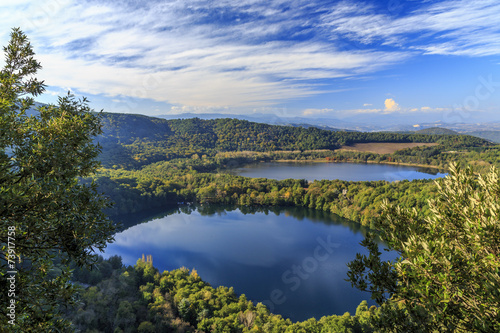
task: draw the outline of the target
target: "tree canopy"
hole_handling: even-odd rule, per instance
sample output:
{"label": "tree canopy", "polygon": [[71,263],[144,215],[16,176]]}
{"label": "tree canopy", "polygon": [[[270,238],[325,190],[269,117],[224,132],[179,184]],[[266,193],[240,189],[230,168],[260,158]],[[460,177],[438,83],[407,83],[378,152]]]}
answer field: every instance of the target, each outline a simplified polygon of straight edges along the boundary
{"label": "tree canopy", "polygon": [[450,168],[450,174],[440,183],[437,198],[429,202],[431,214],[424,219],[416,209],[405,209],[386,203],[376,226],[381,230],[380,236],[390,249],[396,251],[402,256],[396,262],[383,262],[373,237],[368,237],[363,243],[370,251],[369,256],[358,254],[356,260],[350,263],[349,280],[359,289],[372,292],[372,298],[383,304],[381,315],[377,321],[377,325],[387,331],[411,331],[500,332],[500,243],[500,223],[498,215],[500,211],[500,183],[497,171],[493,168],[487,175],[476,175],[470,167],[463,169],[454,164]]}
{"label": "tree canopy", "polygon": [[468,147],[488,147],[492,145],[485,140],[467,135],[441,135],[409,134],[385,132],[356,132],[323,130],[313,127],[306,128],[300,127],[271,125],[227,118],[223,119],[204,120],[197,118],[168,120],[140,115],[103,113],[103,134],[96,139],[104,146],[100,159],[105,167],[119,167],[127,169],[138,169],[151,163],[181,158],[190,158],[195,155],[205,155],[212,157],[221,152],[251,151],[256,152],[329,150],[333,151],[344,145],[350,145],[358,143],[407,143],[414,142],[439,144],[439,147],[431,147],[418,157],[431,157],[443,151]]}
{"label": "tree canopy", "polygon": [[[41,66],[35,59],[31,45],[26,35],[16,27],[12,32],[9,44],[3,49],[5,56],[5,66],[0,72],[0,245],[1,284],[4,291],[0,294],[1,306],[1,325],[13,331],[26,332],[42,332],[64,327],[68,324],[57,314],[60,304],[70,304],[73,298],[73,286],[69,283],[70,273],[67,263],[72,260],[81,265],[89,265],[95,258],[94,251],[103,249],[112,238],[114,227],[101,210],[109,205],[107,200],[97,193],[95,184],[83,184],[78,179],[91,175],[99,165],[96,159],[100,150],[93,142],[93,137],[101,133],[100,116],[88,107],[86,99],[77,100],[70,94],[59,99],[57,105],[42,106],[33,112],[34,98],[45,91],[45,84],[35,77]],[[55,257],[62,265],[54,265]]]}

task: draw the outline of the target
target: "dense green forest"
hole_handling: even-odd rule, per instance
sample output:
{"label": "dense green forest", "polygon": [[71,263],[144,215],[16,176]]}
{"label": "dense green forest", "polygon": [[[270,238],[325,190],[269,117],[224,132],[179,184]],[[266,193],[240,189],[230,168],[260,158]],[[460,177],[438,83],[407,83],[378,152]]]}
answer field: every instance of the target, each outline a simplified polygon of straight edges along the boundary
{"label": "dense green forest", "polygon": [[[379,212],[378,205],[384,198],[398,202],[405,207],[415,207],[423,208],[435,189],[432,181],[397,182],[360,182],[326,181],[308,183],[302,180],[277,181],[264,179],[248,179],[225,173],[229,169],[251,163],[279,160],[305,161],[316,160],[333,162],[394,163],[425,165],[445,169],[450,161],[476,164],[476,170],[487,171],[490,166],[500,164],[498,148],[487,141],[472,136],[456,135],[438,135],[328,131],[315,128],[308,128],[268,125],[233,119],[203,120],[199,119],[167,120],[137,115],[103,114],[104,132],[97,140],[103,147],[101,158],[104,167],[94,178],[102,191],[110,196],[115,205],[108,213],[113,214],[131,213],[155,207],[175,205],[179,202],[211,202],[247,205],[298,205],[333,212],[367,225]],[[343,145],[367,142],[415,142],[436,143],[437,145],[404,149],[391,154],[381,154],[336,150]]]}
{"label": "dense green forest", "polygon": [[[310,182],[290,179],[281,181],[261,178],[255,179],[223,173],[199,172],[193,169],[197,164],[168,162],[161,162],[149,166],[139,171],[115,170],[102,170],[97,179],[101,190],[112,197],[117,202],[111,212],[122,213],[133,213],[149,208],[175,205],[179,202],[201,202],[266,206],[302,206],[331,212],[369,226],[372,218],[379,213],[379,205],[385,199],[398,202],[405,207],[416,207],[425,210],[427,199],[431,197],[436,188],[432,181],[424,180],[394,182],[378,181],[353,182],[338,180],[325,180]],[[182,172],[183,168],[193,168],[187,172]]]}
{"label": "dense green forest", "polygon": [[366,133],[362,132],[330,131],[311,127],[307,128],[299,127],[270,125],[234,119],[201,120],[197,118],[168,120],[137,115],[103,113],[104,133],[96,139],[103,146],[103,152],[100,158],[104,167],[134,169],[154,162],[171,160],[177,158],[186,158],[198,155],[215,156],[218,152],[239,151],[256,151],[261,152],[284,151],[300,151],[324,149],[335,150],[344,145],[371,142],[412,142],[439,143],[444,150],[489,146],[488,141],[473,136],[406,134],[383,132]]}
{"label": "dense green forest", "polygon": [[348,312],[341,316],[331,315],[317,320],[313,318],[306,321],[293,323],[279,315],[272,314],[262,303],[254,304],[243,295],[239,295],[231,288],[222,286],[215,288],[204,282],[194,269],[181,268],[171,271],[159,272],[150,261],[139,259],[134,267],[122,265],[121,258],[115,256],[105,260],[99,259],[94,271],[81,270],[76,266],[73,274],[75,282],[82,283],[86,288],[81,290],[77,308],[63,309],[67,317],[71,318],[74,328],[83,332],[180,332],[338,332],[374,332],[369,323],[369,318],[378,314],[376,306],[368,307],[365,301],[360,304],[352,317]]}
{"label": "dense green forest", "polygon": [[270,312],[262,303],[255,304],[242,295],[237,295],[233,288],[221,287],[214,288],[202,280],[194,269],[182,268],[161,273],[154,268],[152,256],[139,259],[134,267],[123,267],[120,257],[111,257],[105,261],[101,257],[94,273],[75,267],[73,274],[74,281],[91,285],[82,292],[78,306],[65,311],[76,329],[87,332],[99,331],[128,332],[401,332],[497,332],[500,328],[500,279],[497,271],[500,266],[498,239],[500,232],[497,214],[499,210],[500,185],[499,174],[493,169],[487,174],[477,176],[471,167],[463,169],[452,163],[449,177],[439,182],[435,200],[429,200],[430,214],[424,214],[422,210],[405,208],[383,201],[381,218],[374,218],[375,225],[381,231],[377,234],[388,248],[398,253],[399,257],[393,261],[381,261],[381,254],[373,232],[368,232],[361,244],[367,248],[369,255],[357,254],[355,259],[349,263],[348,279],[354,287],[369,292],[380,306],[368,308],[366,301],[361,302],[353,317],[348,312],[341,316],[333,315],[294,323]]}
{"label": "dense green forest", "polygon": [[[290,206],[311,208],[317,211],[334,213],[375,229],[381,228],[377,220],[384,204],[393,204],[402,209],[417,209],[423,217],[432,215],[427,202],[436,197],[439,187],[434,181],[424,180],[390,182],[384,181],[353,182],[338,180],[324,180],[309,182],[303,179],[276,180],[260,178],[255,179],[232,175],[230,169],[248,164],[270,161],[320,161],[332,163],[350,162],[425,165],[441,170],[446,169],[452,161],[475,166],[477,171],[484,173],[492,166],[500,165],[498,147],[485,140],[470,136],[458,135],[375,133],[330,131],[313,128],[274,126],[233,119],[202,120],[198,119],[165,120],[135,115],[103,114],[104,132],[97,140],[103,148],[101,159],[103,167],[91,178],[83,179],[84,184],[93,181],[116,203],[107,213],[114,215],[134,213],[153,208],[175,207],[183,202],[232,204],[243,209]],[[86,271],[75,267],[74,280],[87,286],[80,294],[80,303],[76,309],[65,310],[76,328],[83,331],[146,332],[168,331],[177,332],[209,331],[218,332],[374,332],[373,320],[385,315],[380,309],[361,303],[354,315],[332,316],[295,323],[271,313],[261,304],[255,304],[226,287],[213,288],[202,280],[195,271],[182,268],[169,272],[160,273],[148,262],[140,259],[134,267],[123,267],[120,258],[100,259],[95,271]],[[341,146],[373,142],[403,142],[435,143],[436,145],[402,149],[390,154],[338,150]]]}

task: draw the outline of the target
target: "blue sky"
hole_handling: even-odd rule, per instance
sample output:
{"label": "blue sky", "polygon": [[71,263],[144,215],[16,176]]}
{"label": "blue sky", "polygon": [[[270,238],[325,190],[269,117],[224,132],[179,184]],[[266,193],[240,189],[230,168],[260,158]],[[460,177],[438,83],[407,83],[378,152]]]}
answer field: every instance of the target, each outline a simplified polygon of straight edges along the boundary
{"label": "blue sky", "polygon": [[88,97],[93,108],[113,112],[140,113],[150,115],[188,112],[203,113],[273,113],[280,116],[324,117],[346,119],[357,116],[402,115],[415,121],[430,120],[465,122],[500,120],[500,4],[499,0],[469,1],[434,1],[392,0],[386,1],[248,0],[92,1],[53,0],[41,1],[0,1],[0,43],[6,45],[11,27],[19,26],[27,33],[43,66],[40,76],[50,86],[41,101],[49,102],[68,91]]}

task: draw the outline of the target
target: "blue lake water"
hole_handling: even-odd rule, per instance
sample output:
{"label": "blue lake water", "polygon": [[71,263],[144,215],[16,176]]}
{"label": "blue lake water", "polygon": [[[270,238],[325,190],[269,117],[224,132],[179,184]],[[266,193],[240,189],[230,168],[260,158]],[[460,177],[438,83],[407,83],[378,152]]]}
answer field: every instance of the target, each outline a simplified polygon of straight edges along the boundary
{"label": "blue lake water", "polygon": [[220,285],[233,286],[236,292],[245,294],[251,301],[264,303],[274,312],[296,321],[333,314],[354,313],[357,306],[362,300],[369,299],[369,295],[352,288],[346,280],[347,263],[355,258],[356,253],[365,250],[359,244],[367,230],[360,225],[332,214],[303,208],[274,208],[270,210],[257,210],[249,208],[234,209],[222,206],[204,205],[195,209],[188,207],[167,211],[155,217],[142,217],[150,222],[135,225],[117,234],[114,243],[108,245],[105,257],[116,254],[121,255],[125,264],[133,265],[143,254],[153,256],[153,263],[160,271],[171,270],[184,266],[190,269],[195,268],[203,279],[215,287]]}
{"label": "blue lake water", "polygon": [[[294,321],[334,314],[341,315],[347,311],[354,314],[356,308],[362,300],[368,300],[370,295],[354,289],[346,282],[347,264],[355,258],[356,253],[365,251],[359,244],[367,230],[360,225],[332,214],[300,207],[259,209],[244,207],[239,208],[213,205],[204,205],[194,208],[189,206],[138,216],[130,216],[116,220],[125,226],[125,230],[116,234],[114,243],[108,245],[104,256],[121,255],[125,264],[132,265],[143,255],[152,255],[154,266],[162,271],[175,269],[184,266],[190,269],[195,268],[203,279],[216,287],[221,285],[234,287],[237,293],[244,294],[252,301],[265,303],[272,311]],[[339,179],[352,181],[432,179],[446,176],[434,169],[378,164],[330,163],[302,163],[262,163],[239,167],[230,171],[243,176],[281,179],[294,178],[311,180],[320,179]],[[395,255],[383,251],[385,256]]]}
{"label": "blue lake water", "polygon": [[336,179],[351,181],[361,181],[384,180],[389,181],[423,179],[433,179],[443,177],[447,174],[440,172],[437,169],[381,164],[349,163],[325,163],[303,162],[267,162],[252,164],[232,169],[230,172],[237,175],[255,178],[267,178],[281,180],[290,178],[299,179],[306,179],[311,181],[325,179],[331,180]]}

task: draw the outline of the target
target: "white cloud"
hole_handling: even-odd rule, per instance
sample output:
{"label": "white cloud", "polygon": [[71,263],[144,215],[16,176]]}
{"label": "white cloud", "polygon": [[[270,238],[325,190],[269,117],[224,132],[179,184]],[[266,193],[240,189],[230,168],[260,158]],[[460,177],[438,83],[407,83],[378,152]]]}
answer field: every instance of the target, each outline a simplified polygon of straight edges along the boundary
{"label": "white cloud", "polygon": [[317,115],[321,114],[330,113],[334,111],[333,109],[329,109],[325,108],[326,109],[319,109],[309,108],[311,109],[307,109],[302,112],[302,115],[306,116]]}
{"label": "white cloud", "polygon": [[[296,4],[285,1],[221,1],[216,4],[202,0],[194,1],[150,2],[142,8],[131,8],[126,4],[119,5],[115,2],[79,2],[67,0],[55,0],[43,4],[36,2],[25,2],[26,8],[21,11],[18,6],[10,7],[9,15],[2,14],[4,28],[23,21],[44,69],[41,76],[50,86],[70,86],[84,93],[149,99],[194,107],[250,107],[255,108],[271,106],[284,100],[308,97],[325,92],[317,80],[351,77],[374,71],[407,58],[408,54],[401,52],[386,52],[370,50],[340,51],[328,43],[308,40],[298,41],[272,41],[279,39],[267,37],[292,31],[303,34],[302,25],[307,24],[301,15],[309,2],[300,0]],[[207,11],[221,9],[217,14],[231,11],[244,18],[229,25],[204,22]],[[245,15],[254,15],[259,13],[258,20],[244,20]],[[283,3],[291,8],[285,15],[281,9]]]}
{"label": "white cloud", "polygon": [[169,114],[195,113],[201,114],[206,113],[220,113],[224,114],[231,113],[232,110],[227,107],[205,107],[189,106],[183,105],[185,106],[172,106],[170,109]]}
{"label": "white cloud", "polygon": [[[286,100],[304,98],[331,91],[320,84],[326,80],[356,78],[405,60],[420,52],[428,53],[477,55],[500,54],[499,29],[500,4],[493,0],[477,1],[446,1],[439,3],[425,3],[421,9],[397,18],[392,17],[389,11],[378,13],[376,8],[365,3],[343,1],[331,6],[304,0],[265,0],[221,1],[197,0],[147,1],[138,8],[137,2],[54,0],[41,2],[22,0],[14,3],[0,2],[1,42],[5,45],[10,27],[21,25],[31,39],[44,68],[40,76],[47,84],[57,87],[69,86],[83,93],[100,94],[113,97],[126,96],[133,99],[145,98],[195,108],[247,107],[251,109],[270,107]],[[340,36],[364,43],[378,42],[397,47],[388,50],[360,49],[350,50],[336,48],[335,42]],[[228,24],[217,22],[225,14]],[[426,38],[412,38],[417,34]],[[332,39],[328,42],[325,33]]]}
{"label": "white cloud", "polygon": [[392,112],[401,110],[401,109],[398,103],[395,102],[394,99],[390,98],[391,99],[386,99],[384,103],[385,107],[385,111]]}
{"label": "white cloud", "polygon": [[[44,93],[48,94],[52,96],[60,96],[64,94],[64,93],[66,93],[60,90],[55,91],[50,89],[47,89]],[[66,92],[67,93],[67,90]]]}
{"label": "white cloud", "polygon": [[466,0],[449,0],[436,3],[422,4],[419,10],[413,11],[406,15],[397,17],[391,16],[391,11],[387,10],[377,13],[376,9],[365,3],[340,2],[322,17],[322,24],[330,31],[332,39],[336,39],[340,35],[346,36],[351,39],[367,44],[377,41],[381,41],[385,44],[400,47],[421,50],[429,54],[436,54],[477,56],[496,55],[500,54],[500,26],[497,21],[500,16],[500,3],[496,0],[471,1]]}
{"label": "white cloud", "polygon": [[426,106],[420,107],[404,108],[399,105],[393,98],[389,98],[384,101],[384,108],[367,108],[355,109],[339,111],[338,113],[345,115],[362,114],[373,114],[388,115],[392,114],[403,115],[411,113],[412,116],[420,115],[441,114],[453,110],[449,108],[435,107],[430,107]]}
{"label": "white cloud", "polygon": [[452,110],[451,108],[436,107],[432,107],[424,106],[419,109],[417,108],[416,107],[415,111],[420,111],[426,113],[435,113],[444,112]]}

